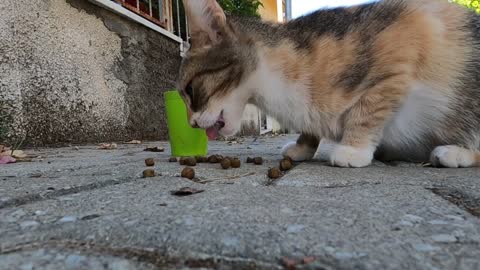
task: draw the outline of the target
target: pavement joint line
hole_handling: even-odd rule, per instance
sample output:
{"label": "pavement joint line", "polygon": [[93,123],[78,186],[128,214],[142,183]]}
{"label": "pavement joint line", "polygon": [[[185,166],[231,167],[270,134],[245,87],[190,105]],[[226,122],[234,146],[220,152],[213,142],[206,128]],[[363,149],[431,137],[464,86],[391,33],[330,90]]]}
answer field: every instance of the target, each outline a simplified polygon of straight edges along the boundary
{"label": "pavement joint line", "polygon": [[79,186],[73,187],[66,189],[64,188],[57,190],[46,192],[43,194],[31,194],[23,196],[12,198],[0,203],[0,209],[11,207],[15,207],[44,200],[52,199],[58,197],[74,194],[86,191],[94,190],[116,185],[128,183],[139,180],[140,179],[134,178],[129,179],[121,180],[108,180],[100,182],[97,182]]}
{"label": "pavement joint line", "polygon": [[52,240],[54,239],[41,242],[31,242],[23,243],[10,247],[0,247],[0,255],[7,255],[20,252],[31,251],[48,248],[68,250],[81,252],[82,254],[98,256],[105,255],[151,264],[158,267],[174,266],[179,264],[195,268],[206,268],[210,269],[220,265],[230,264],[239,268],[232,269],[257,269],[257,267],[268,269],[283,269],[279,263],[268,262],[245,258],[220,256],[214,256],[206,254],[195,254],[181,259],[177,256],[168,255],[166,247],[162,249],[133,247],[111,247],[107,245],[98,244],[93,241],[79,241],[71,239],[63,240]]}
{"label": "pavement joint line", "polygon": [[431,188],[425,188],[436,195],[449,202],[455,205],[461,209],[466,211],[478,218],[480,218],[480,198],[473,197],[466,194],[455,188],[449,187],[435,187]]}

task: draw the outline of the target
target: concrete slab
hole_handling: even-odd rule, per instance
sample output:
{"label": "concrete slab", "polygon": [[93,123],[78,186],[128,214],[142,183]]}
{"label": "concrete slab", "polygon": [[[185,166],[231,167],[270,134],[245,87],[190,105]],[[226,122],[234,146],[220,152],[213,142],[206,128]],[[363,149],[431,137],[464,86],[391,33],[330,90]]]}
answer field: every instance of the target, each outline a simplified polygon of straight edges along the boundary
{"label": "concrete slab", "polygon": [[[118,150],[100,151],[91,146],[82,148],[40,149],[45,156],[43,161],[2,166],[0,173],[0,198],[11,198],[0,205],[0,262],[0,269],[27,269],[31,265],[41,269],[65,269],[88,261],[84,269],[162,269],[202,267],[208,269],[282,269],[285,257],[309,262],[296,264],[299,269],[443,269],[480,269],[480,221],[475,211],[478,202],[480,169],[442,170],[407,164],[391,166],[380,163],[365,169],[346,169],[332,168],[318,162],[300,164],[273,185],[267,185],[266,170],[276,165],[280,156],[278,147],[294,137],[278,137],[259,140],[247,139],[241,144],[211,143],[212,152],[244,158],[248,156],[263,156],[268,161],[260,167],[245,163],[240,169],[222,171],[217,164],[200,164],[196,168],[199,177],[213,182],[201,184],[176,177],[182,166],[166,162],[170,153],[152,153],[142,151],[145,145],[120,146]],[[164,175],[149,179],[140,178],[144,159],[154,155],[157,160],[156,169]],[[170,192],[183,187],[191,187],[205,191],[185,198],[173,196]],[[26,193],[39,195],[29,200],[18,200]],[[29,178],[33,173],[43,173],[45,177]],[[150,143],[154,145],[169,146],[164,143]],[[51,193],[43,190],[53,186]]]}

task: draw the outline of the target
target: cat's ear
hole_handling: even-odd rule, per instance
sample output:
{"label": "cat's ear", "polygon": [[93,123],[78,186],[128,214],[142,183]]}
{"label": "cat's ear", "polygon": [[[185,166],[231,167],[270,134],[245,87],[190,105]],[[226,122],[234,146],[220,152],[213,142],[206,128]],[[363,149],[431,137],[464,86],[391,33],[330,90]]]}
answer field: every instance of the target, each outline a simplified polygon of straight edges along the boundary
{"label": "cat's ear", "polygon": [[226,16],[223,10],[217,2],[216,0],[183,0],[184,5],[190,31],[191,41],[192,48],[208,47],[220,43],[225,36],[226,32]]}

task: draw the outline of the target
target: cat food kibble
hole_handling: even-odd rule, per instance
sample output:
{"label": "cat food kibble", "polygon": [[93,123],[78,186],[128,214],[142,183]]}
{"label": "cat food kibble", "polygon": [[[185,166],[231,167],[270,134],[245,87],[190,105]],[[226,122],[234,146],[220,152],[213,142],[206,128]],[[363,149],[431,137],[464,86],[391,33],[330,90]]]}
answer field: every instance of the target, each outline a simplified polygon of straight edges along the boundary
{"label": "cat food kibble", "polygon": [[155,173],[154,169],[147,169],[143,171],[143,176],[144,178],[155,177]]}
{"label": "cat food kibble", "polygon": [[190,166],[192,167],[197,165],[197,162],[195,158],[191,157],[187,158],[185,161],[185,165]]}
{"label": "cat food kibble", "polygon": [[182,157],[179,159],[179,164],[181,165],[185,165],[186,163],[186,159],[188,158]]}
{"label": "cat food kibble", "polygon": [[197,163],[204,163],[208,162],[208,158],[206,157],[200,156],[196,156],[198,157],[195,157]]}
{"label": "cat food kibble", "polygon": [[213,155],[209,157],[208,160],[209,163],[219,163],[219,159],[217,155]]}
{"label": "cat food kibble", "polygon": [[231,160],[232,169],[233,168],[240,168],[241,166],[241,161],[237,158],[235,158]]}
{"label": "cat food kibble", "polygon": [[288,171],[288,170],[292,169],[292,163],[289,159],[285,159],[280,161],[280,170],[284,171]]}
{"label": "cat food kibble", "polygon": [[155,162],[153,158],[147,158],[145,161],[146,166],[151,167],[155,165]]}
{"label": "cat food kibble", "polygon": [[195,178],[195,172],[193,168],[189,167],[185,167],[182,171],[181,173],[181,177],[184,178],[190,179],[191,180]]}
{"label": "cat food kibble", "polygon": [[171,157],[169,160],[169,162],[173,163],[176,162],[177,162],[177,158],[175,157]]}
{"label": "cat food kibble", "polygon": [[226,158],[222,159],[221,163],[221,167],[226,170],[227,169],[228,169],[232,166],[231,162],[229,158]]}
{"label": "cat food kibble", "polygon": [[271,179],[278,179],[281,175],[281,171],[277,168],[272,168],[270,169],[269,169],[268,173],[268,177]]}
{"label": "cat food kibble", "polygon": [[263,158],[259,157],[255,157],[254,160],[254,164],[257,165],[262,165],[263,163]]}

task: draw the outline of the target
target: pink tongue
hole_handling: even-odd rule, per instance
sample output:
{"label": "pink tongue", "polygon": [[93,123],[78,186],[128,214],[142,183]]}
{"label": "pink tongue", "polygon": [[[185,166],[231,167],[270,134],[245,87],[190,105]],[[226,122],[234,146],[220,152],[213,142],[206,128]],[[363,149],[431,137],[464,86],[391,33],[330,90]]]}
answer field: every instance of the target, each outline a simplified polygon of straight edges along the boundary
{"label": "pink tongue", "polygon": [[218,137],[219,133],[219,129],[215,126],[213,126],[211,127],[206,129],[206,131],[207,135],[210,140],[214,140]]}

